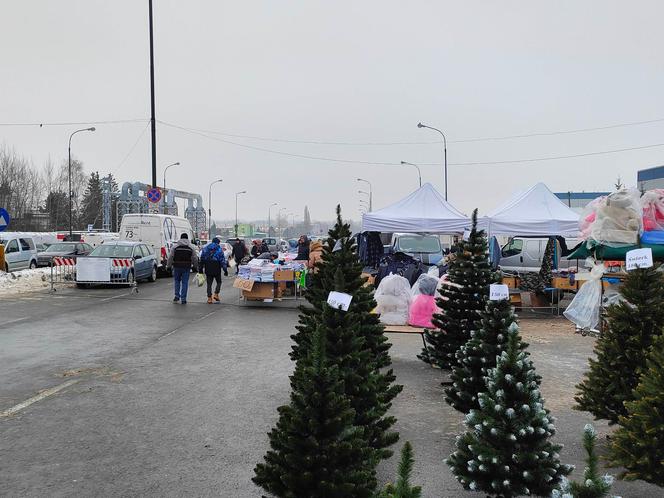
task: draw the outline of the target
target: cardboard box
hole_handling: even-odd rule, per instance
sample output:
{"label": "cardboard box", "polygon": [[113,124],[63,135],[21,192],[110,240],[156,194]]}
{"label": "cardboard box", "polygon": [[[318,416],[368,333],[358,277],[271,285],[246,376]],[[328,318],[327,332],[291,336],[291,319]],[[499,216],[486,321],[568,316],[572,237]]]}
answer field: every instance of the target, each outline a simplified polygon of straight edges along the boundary
{"label": "cardboard box", "polygon": [[240,289],[244,291],[251,291],[254,285],[255,281],[251,280],[236,278],[233,283],[233,287],[236,288]]}
{"label": "cardboard box", "polygon": [[519,284],[518,277],[503,277],[502,280],[502,284],[506,285],[511,289],[517,289]]}
{"label": "cardboard box", "polygon": [[274,280],[278,282],[294,281],[295,277],[295,272],[292,270],[278,270],[274,272]]}
{"label": "cardboard box", "polygon": [[273,299],[275,296],[275,287],[274,283],[262,282],[254,282],[253,286],[251,290],[243,290],[242,293],[243,297],[247,299]]}

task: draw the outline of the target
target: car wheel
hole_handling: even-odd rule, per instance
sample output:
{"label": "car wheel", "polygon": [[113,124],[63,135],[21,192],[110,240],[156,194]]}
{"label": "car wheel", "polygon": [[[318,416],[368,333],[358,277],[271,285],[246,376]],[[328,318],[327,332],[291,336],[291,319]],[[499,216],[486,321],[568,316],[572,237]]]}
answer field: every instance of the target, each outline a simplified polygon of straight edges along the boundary
{"label": "car wheel", "polygon": [[153,266],[152,272],[150,277],[148,279],[149,282],[155,282],[157,278],[157,267],[155,266]]}
{"label": "car wheel", "polygon": [[135,278],[133,270],[130,270],[127,275],[127,276],[126,280],[127,284],[132,285],[135,283]]}
{"label": "car wheel", "polygon": [[35,269],[37,266],[36,262],[34,260],[30,262],[29,268],[31,269]]}

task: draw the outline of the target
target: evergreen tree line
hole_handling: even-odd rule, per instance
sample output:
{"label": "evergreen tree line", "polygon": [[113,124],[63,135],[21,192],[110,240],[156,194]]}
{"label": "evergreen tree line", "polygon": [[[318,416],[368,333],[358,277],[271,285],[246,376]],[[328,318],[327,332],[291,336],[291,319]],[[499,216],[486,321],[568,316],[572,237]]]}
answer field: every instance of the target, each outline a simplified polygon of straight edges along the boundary
{"label": "evergreen tree line", "polygon": [[[69,228],[69,174],[68,161],[64,160],[57,168],[50,160],[40,169],[14,150],[3,146],[0,150],[0,206],[8,210],[12,218],[9,230],[15,231],[48,231],[65,230]],[[102,200],[101,179],[98,171],[86,175],[82,162],[72,158],[72,199],[73,225],[75,230],[84,230],[90,224],[97,228],[102,228]],[[112,187],[114,192],[118,192],[118,183],[112,178]]]}

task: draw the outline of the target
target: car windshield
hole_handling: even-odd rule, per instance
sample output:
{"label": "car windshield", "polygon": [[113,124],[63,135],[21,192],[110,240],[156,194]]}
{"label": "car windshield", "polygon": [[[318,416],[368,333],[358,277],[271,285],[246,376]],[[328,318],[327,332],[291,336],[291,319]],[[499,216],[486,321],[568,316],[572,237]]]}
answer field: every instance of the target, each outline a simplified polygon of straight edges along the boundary
{"label": "car windshield", "polygon": [[132,256],[133,246],[123,245],[112,245],[106,244],[96,247],[90,254],[90,256],[95,257],[112,257],[121,258],[119,257],[128,258]]}
{"label": "car windshield", "polygon": [[398,237],[398,249],[403,252],[410,253],[437,253],[442,251],[439,238],[434,236],[408,236]]}
{"label": "car windshield", "polygon": [[50,246],[46,249],[46,252],[73,252],[75,249],[75,244],[69,243],[57,243]]}

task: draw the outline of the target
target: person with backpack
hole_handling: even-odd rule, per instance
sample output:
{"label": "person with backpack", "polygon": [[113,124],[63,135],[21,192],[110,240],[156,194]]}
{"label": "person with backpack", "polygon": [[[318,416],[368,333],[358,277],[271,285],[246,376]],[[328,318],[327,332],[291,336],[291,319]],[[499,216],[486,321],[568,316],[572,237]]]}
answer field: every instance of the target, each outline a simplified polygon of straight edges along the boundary
{"label": "person with backpack", "polygon": [[234,245],[233,243],[232,255],[235,261],[236,265],[236,274],[239,273],[239,267],[243,258],[247,255],[247,249],[243,241],[236,237]]}
{"label": "person with backpack", "polygon": [[[220,302],[219,294],[221,289],[221,273],[223,269],[224,276],[228,276],[228,269],[226,260],[223,251],[220,246],[220,238],[214,237],[211,243],[205,246],[201,253],[200,260],[199,273],[206,275],[207,287],[207,303],[211,304]],[[214,295],[212,292],[212,285],[216,280],[216,285]]]}
{"label": "person with backpack", "polygon": [[167,270],[172,270],[174,282],[174,303],[180,302],[186,305],[190,273],[192,268],[198,268],[198,256],[196,248],[189,242],[187,233],[182,233],[180,238],[171,249],[167,262]]}

